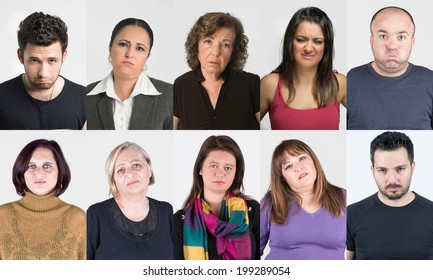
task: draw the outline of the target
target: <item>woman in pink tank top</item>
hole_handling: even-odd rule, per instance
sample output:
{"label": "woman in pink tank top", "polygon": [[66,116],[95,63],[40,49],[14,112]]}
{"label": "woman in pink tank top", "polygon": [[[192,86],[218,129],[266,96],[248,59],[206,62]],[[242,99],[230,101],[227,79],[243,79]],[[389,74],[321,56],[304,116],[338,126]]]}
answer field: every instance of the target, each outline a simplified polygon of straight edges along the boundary
{"label": "woman in pink tank top", "polygon": [[333,58],[333,30],[332,23],[326,14],[321,10],[315,7],[307,7],[297,11],[289,22],[285,33],[283,45],[283,59],[279,66],[271,73],[262,78],[260,86],[260,111],[261,119],[269,112],[272,129],[319,130],[339,130],[340,110],[340,103],[346,107],[346,77],[334,71],[332,66]]}

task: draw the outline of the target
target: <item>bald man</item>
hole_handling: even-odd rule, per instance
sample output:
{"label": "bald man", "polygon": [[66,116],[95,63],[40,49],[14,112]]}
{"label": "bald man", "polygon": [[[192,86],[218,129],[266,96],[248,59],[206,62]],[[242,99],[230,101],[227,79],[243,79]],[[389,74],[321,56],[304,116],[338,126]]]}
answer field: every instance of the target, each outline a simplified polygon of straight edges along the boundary
{"label": "bald man", "polygon": [[403,129],[432,130],[433,100],[433,71],[421,66],[414,65],[408,61],[415,42],[415,23],[410,13],[404,9],[392,6],[383,8],[376,12],[372,18],[370,25],[370,43],[374,59],[373,61],[364,65],[351,69],[347,76],[347,101],[348,129],[352,130],[365,129],[374,130]]}

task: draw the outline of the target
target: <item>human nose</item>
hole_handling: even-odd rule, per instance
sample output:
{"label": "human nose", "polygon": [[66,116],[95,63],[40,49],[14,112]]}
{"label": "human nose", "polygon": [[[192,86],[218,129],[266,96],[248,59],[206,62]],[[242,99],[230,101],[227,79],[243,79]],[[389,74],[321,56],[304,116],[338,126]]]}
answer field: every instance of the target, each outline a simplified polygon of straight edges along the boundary
{"label": "human nose", "polygon": [[35,170],[34,174],[35,174],[37,178],[44,178],[46,174],[45,170],[41,167],[37,167]]}
{"label": "human nose", "polygon": [[129,47],[126,52],[125,55],[127,58],[133,58],[134,56],[134,49],[131,47]]}
{"label": "human nose", "polygon": [[218,44],[213,44],[211,48],[212,50],[212,54],[218,57],[219,55],[220,57],[221,52],[220,45]]}
{"label": "human nose", "polygon": [[391,50],[393,50],[397,48],[397,39],[393,37],[390,37],[388,41],[387,48]]}
{"label": "human nose", "polygon": [[304,50],[309,53],[310,52],[312,52],[313,48],[313,44],[312,40],[307,40],[306,44],[305,42]]}
{"label": "human nose", "polygon": [[47,66],[45,62],[41,63],[40,64],[38,73],[40,77],[43,77],[47,76],[45,74],[47,70]]}
{"label": "human nose", "polygon": [[215,171],[215,175],[219,177],[221,177],[225,175],[225,172],[224,167],[220,167]]}
{"label": "human nose", "polygon": [[388,172],[387,176],[386,180],[387,178],[387,185],[391,184],[395,184],[398,183],[398,176],[395,171],[391,171],[389,172]]}
{"label": "human nose", "polygon": [[299,163],[294,163],[294,166],[295,172],[299,172],[303,170],[303,165],[300,161]]}

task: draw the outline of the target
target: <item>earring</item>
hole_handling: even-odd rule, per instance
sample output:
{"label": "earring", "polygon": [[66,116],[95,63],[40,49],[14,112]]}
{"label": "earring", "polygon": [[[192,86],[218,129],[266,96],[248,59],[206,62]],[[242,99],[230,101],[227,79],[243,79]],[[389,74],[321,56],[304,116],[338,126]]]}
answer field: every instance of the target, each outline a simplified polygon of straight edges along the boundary
{"label": "earring", "polygon": [[111,64],[112,61],[111,54],[108,58],[108,59]]}
{"label": "earring", "polygon": [[202,171],[199,171],[199,175],[202,175]]}
{"label": "earring", "polygon": [[143,72],[147,71],[148,68],[146,63],[143,70]]}

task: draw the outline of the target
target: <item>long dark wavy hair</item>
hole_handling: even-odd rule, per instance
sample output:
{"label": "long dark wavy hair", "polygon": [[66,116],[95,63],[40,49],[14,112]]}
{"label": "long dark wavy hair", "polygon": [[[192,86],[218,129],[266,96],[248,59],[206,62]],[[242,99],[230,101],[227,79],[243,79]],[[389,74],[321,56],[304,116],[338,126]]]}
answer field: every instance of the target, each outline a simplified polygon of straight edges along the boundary
{"label": "long dark wavy hair", "polygon": [[294,86],[294,78],[296,70],[295,66],[296,62],[294,56],[294,48],[293,44],[295,39],[296,31],[300,23],[304,21],[318,24],[321,28],[324,35],[324,54],[322,59],[319,63],[317,71],[315,86],[313,90],[313,96],[319,107],[327,106],[330,101],[336,101],[339,85],[333,69],[334,42],[334,35],[332,23],[325,12],[315,7],[307,7],[299,10],[292,17],[286,29],[284,37],[282,57],[282,61],[278,67],[272,72],[281,74],[288,85],[289,93],[287,103],[291,102],[294,98],[296,94],[296,90]]}

